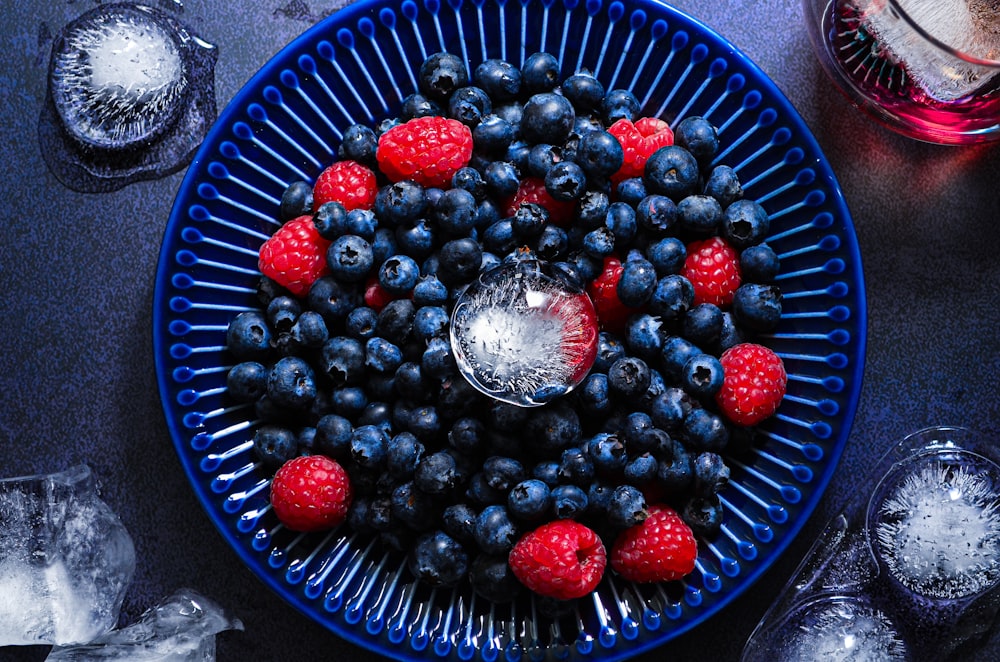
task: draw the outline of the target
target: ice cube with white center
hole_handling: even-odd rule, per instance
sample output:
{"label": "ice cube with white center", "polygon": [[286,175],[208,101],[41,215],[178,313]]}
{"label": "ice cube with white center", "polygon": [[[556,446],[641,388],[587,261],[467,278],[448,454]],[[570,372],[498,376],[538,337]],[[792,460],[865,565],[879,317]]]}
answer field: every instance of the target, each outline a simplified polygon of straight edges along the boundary
{"label": "ice cube with white center", "polygon": [[997,489],[998,475],[989,470],[996,467],[984,460],[980,463],[955,462],[952,455],[929,457],[907,472],[898,482],[887,489],[880,503],[874,505],[874,545],[888,572],[908,589],[920,595],[938,599],[958,599],[977,594],[996,585],[1000,579],[1000,494]]}
{"label": "ice cube with white center", "polygon": [[98,494],[97,482],[88,466],[80,465],[61,472],[0,480],[0,645],[66,644],[89,641],[116,625],[124,594],[135,571],[135,553],[131,538],[120,520]]}
{"label": "ice cube with white center", "polygon": [[45,662],[91,662],[115,660],[134,662],[213,662],[216,658],[216,634],[228,630],[243,630],[242,622],[230,615],[212,600],[191,589],[181,589],[148,610],[135,622],[123,628],[109,632],[86,644],[66,647],[53,647]]}
{"label": "ice cube with white center", "polygon": [[596,358],[598,334],[596,312],[588,295],[535,259],[522,259],[504,264],[484,273],[466,289],[454,307],[450,324],[451,345],[460,372],[476,389],[498,400],[521,406],[540,406],[569,391],[583,381]]}
{"label": "ice cube with white center", "polygon": [[915,27],[884,0],[857,0],[864,23],[877,40],[880,46],[902,64],[913,81],[929,96],[942,102],[953,102],[967,97],[996,82],[1000,69],[957,56],[931,43],[925,34],[949,48],[976,59],[994,61],[1000,59],[1000,17],[994,0],[896,0],[897,5],[919,28]]}

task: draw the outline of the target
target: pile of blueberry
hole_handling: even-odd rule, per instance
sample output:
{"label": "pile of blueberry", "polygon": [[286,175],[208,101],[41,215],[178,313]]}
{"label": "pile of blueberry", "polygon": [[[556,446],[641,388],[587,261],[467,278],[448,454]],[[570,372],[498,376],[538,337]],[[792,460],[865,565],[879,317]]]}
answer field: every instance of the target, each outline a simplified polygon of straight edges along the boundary
{"label": "pile of blueberry", "polygon": [[[259,284],[261,311],[241,313],[230,323],[227,346],[237,362],[227,377],[230,396],[256,406],[255,452],[263,466],[272,472],[295,455],[322,453],[343,463],[355,490],[347,525],[415,558],[411,566],[430,585],[453,585],[467,575],[478,592],[492,600],[509,600],[517,588],[506,568],[506,556],[521,534],[553,518],[577,518],[611,542],[618,531],[641,520],[652,501],[671,503],[699,536],[714,537],[723,518],[718,493],[730,477],[723,455],[746,451],[754,431],[729,424],[707,396],[722,373],[717,358],[725,348],[774,327],[780,313],[780,292],[773,284],[779,261],[764,241],[768,220],[756,204],[744,204],[740,182],[731,167],[711,164],[719,148],[716,129],[699,117],[677,123],[674,146],[657,151],[643,176],[612,184],[612,168],[622,147],[605,129],[620,118],[639,119],[639,102],[629,90],[609,90],[584,70],[560,82],[558,62],[548,54],[533,54],[520,69],[493,59],[469,72],[457,56],[437,53],[420,68],[420,91],[404,100],[401,116],[372,127],[357,125],[346,131],[339,155],[376,169],[377,136],[400,122],[426,115],[444,115],[469,125],[474,139],[473,157],[445,189],[381,180],[373,209],[347,211],[335,202],[313,209],[311,184],[290,185],[281,202],[281,221],[311,213],[321,234],[332,239],[328,275],[301,299],[264,277]],[[578,388],[544,406],[528,409],[490,399],[459,375],[449,339],[449,315],[464,286],[486,269],[527,256],[547,262],[583,288],[603,275],[608,257],[617,256],[624,267],[616,295],[636,312],[615,329],[602,329],[594,368]],[[689,241],[739,234],[744,288],[730,311],[711,304],[692,306],[692,286],[680,273]],[[552,221],[542,205],[524,204],[510,217],[504,206],[528,177],[543,180],[552,198],[572,204],[572,221],[566,228]],[[377,305],[364,297],[372,277],[390,297]]]}

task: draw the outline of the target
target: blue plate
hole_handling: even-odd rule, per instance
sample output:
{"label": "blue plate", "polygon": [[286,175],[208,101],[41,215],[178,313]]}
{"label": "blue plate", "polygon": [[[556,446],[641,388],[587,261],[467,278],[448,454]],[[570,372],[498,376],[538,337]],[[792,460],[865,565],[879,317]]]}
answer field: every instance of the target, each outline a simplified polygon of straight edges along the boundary
{"label": "blue plate", "polygon": [[[232,100],[205,141],[182,184],[164,237],[154,296],[154,342],[160,390],[168,427],[193,487],[218,529],[252,571],[291,604],[342,637],[391,657],[518,660],[523,656],[622,658],[663,643],[711,617],[754,582],[786,548],[819,501],[846,443],[858,400],[865,345],[866,313],[859,251],[849,214],[833,174],[807,127],[775,85],[734,46],[698,22],[668,6],[651,1],[497,0],[464,1],[360,0],[311,28],[269,61]],[[683,582],[641,587],[609,577],[570,614],[553,621],[542,616],[530,600],[510,605],[490,605],[466,588],[433,591],[414,585],[401,558],[369,540],[339,530],[325,535],[297,535],[282,528],[268,507],[268,479],[255,465],[251,440],[257,423],[252,408],[227,399],[225,377],[232,360],[225,348],[225,326],[238,312],[256,308],[257,248],[275,228],[281,191],[294,180],[312,180],[334,157],[343,131],[353,122],[372,124],[397,113],[403,98],[416,89],[417,68],[426,55],[443,49],[463,56],[472,66],[495,56],[520,64],[534,51],[548,51],[560,59],[565,77],[581,68],[592,70],[607,88],[630,88],[642,103],[642,115],[658,115],[674,125],[686,115],[704,115],[719,128],[721,147],[716,161],[735,167],[748,196],[761,202],[772,218],[769,242],[780,255],[784,310],[779,328],[764,340],[783,357],[789,374],[788,393],[776,416],[761,427],[762,444],[745,460],[730,459],[733,480],[723,494],[726,517],[717,539],[701,541],[696,571]]]}

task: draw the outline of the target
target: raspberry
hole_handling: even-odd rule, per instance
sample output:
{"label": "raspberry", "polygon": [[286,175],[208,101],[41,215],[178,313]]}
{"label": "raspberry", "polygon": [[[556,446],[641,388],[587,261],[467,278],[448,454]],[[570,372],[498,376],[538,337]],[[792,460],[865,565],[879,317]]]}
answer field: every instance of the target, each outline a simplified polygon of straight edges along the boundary
{"label": "raspberry", "polygon": [[507,558],[512,571],[519,581],[537,594],[561,600],[567,600],[581,597],[593,591],[603,576],[607,561],[605,548],[599,536],[591,529],[573,520],[557,520],[544,524],[526,534],[517,542]]}
{"label": "raspberry", "polygon": [[507,203],[505,210],[506,217],[513,217],[522,203],[535,203],[549,211],[549,221],[556,225],[566,228],[572,222],[576,205],[576,201],[561,201],[554,199],[547,190],[543,179],[534,177],[526,177],[521,182],[517,191]]}
{"label": "raspberry", "polygon": [[624,331],[627,320],[637,309],[625,306],[621,301],[618,295],[617,290],[624,268],[619,259],[610,255],[604,259],[603,269],[600,275],[591,282],[588,288],[588,292],[593,302],[601,328],[608,331],[619,333]]}
{"label": "raspberry", "polygon": [[342,160],[334,163],[321,172],[313,188],[313,208],[317,209],[327,202],[337,201],[348,211],[355,209],[372,209],[378,190],[375,174],[368,168],[354,161]]}
{"label": "raspberry", "polygon": [[653,153],[662,147],[673,145],[674,135],[667,122],[657,118],[648,117],[639,119],[634,123],[628,119],[618,119],[607,131],[615,136],[623,147],[624,161],[622,166],[611,178],[615,184],[625,179],[643,176],[646,161]]}
{"label": "raspberry", "polygon": [[304,296],[315,281],[330,272],[326,260],[326,253],[331,241],[321,238],[310,215],[303,215],[284,223],[260,248],[258,266],[263,275],[270,278],[299,297]]}
{"label": "raspberry", "polygon": [[640,583],[665,582],[680,579],[693,571],[698,551],[693,532],[677,512],[664,504],[648,505],[648,517],[642,522],[626,529],[619,534],[612,547],[610,561],[612,568],[626,580]]}
{"label": "raspberry", "polygon": [[448,188],[454,174],[469,163],[472,154],[473,142],[471,131],[467,126],[457,120],[438,116],[426,116],[412,119],[389,129],[379,139],[376,157],[381,171],[393,182],[412,180],[426,187]]}
{"label": "raspberry", "polygon": [[271,504],[279,520],[291,530],[305,532],[318,531],[332,528],[345,521],[352,497],[352,491],[347,472],[339,463],[323,455],[298,456],[284,463],[275,474],[271,486]]}
{"label": "raspberry", "polygon": [[769,348],[755,343],[741,343],[726,350],[720,357],[724,372],[723,385],[715,396],[716,402],[724,416],[734,423],[744,426],[753,426],[773,415],[784,397],[787,381],[787,376],[782,360]]}
{"label": "raspberry", "polygon": [[373,276],[365,282],[364,297],[365,305],[371,308],[377,312],[379,312],[391,301],[396,298],[380,284],[377,277]]}
{"label": "raspberry", "polygon": [[741,284],[741,272],[738,252],[722,238],[717,236],[706,239],[692,242],[687,246],[687,255],[681,274],[691,282],[695,293],[692,305],[696,306],[703,303],[710,303],[724,309],[732,304],[734,294]]}

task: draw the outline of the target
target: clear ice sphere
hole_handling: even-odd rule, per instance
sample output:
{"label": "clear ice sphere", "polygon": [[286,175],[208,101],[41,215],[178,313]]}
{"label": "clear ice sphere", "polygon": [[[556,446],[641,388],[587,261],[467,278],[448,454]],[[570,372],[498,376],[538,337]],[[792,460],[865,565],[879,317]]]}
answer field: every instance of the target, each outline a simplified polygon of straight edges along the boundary
{"label": "clear ice sphere", "polygon": [[585,378],[596,358],[598,335],[597,319],[593,304],[585,292],[535,259],[522,259],[503,264],[484,273],[467,288],[455,305],[450,324],[451,345],[461,374],[479,391],[498,400],[521,406],[540,406],[570,391]]}
{"label": "clear ice sphere", "polygon": [[62,472],[0,480],[0,645],[66,644],[89,641],[116,625],[123,598],[135,570],[135,552],[131,538],[119,519],[98,495],[97,481],[88,466],[80,465]]}
{"label": "clear ice sphere", "polygon": [[[917,594],[938,599],[957,599],[977,594],[997,584],[1000,579],[1000,494],[997,489],[1000,467],[977,455],[947,453],[921,458],[917,467],[906,467],[907,474],[894,485],[890,483],[880,502],[872,503],[874,546],[887,569],[903,586]],[[969,461],[954,461],[967,455]]]}
{"label": "clear ice sphere", "polygon": [[[883,0],[857,0],[866,24],[881,45],[899,61],[916,84],[931,97],[940,101],[953,102],[974,94],[997,78],[1000,68],[985,65],[955,56],[933,45]],[[898,5],[928,34],[941,43],[974,58],[996,61],[1000,57],[1000,16],[996,15],[995,7],[986,7],[991,0],[898,0]]]}
{"label": "clear ice sphere", "polygon": [[229,615],[212,600],[190,589],[181,589],[148,610],[134,623],[123,628],[106,633],[87,644],[69,647],[54,647],[46,659],[47,662],[78,662],[116,660],[135,662],[211,662],[215,661],[216,643],[215,635],[226,630],[243,630],[243,623]]}

